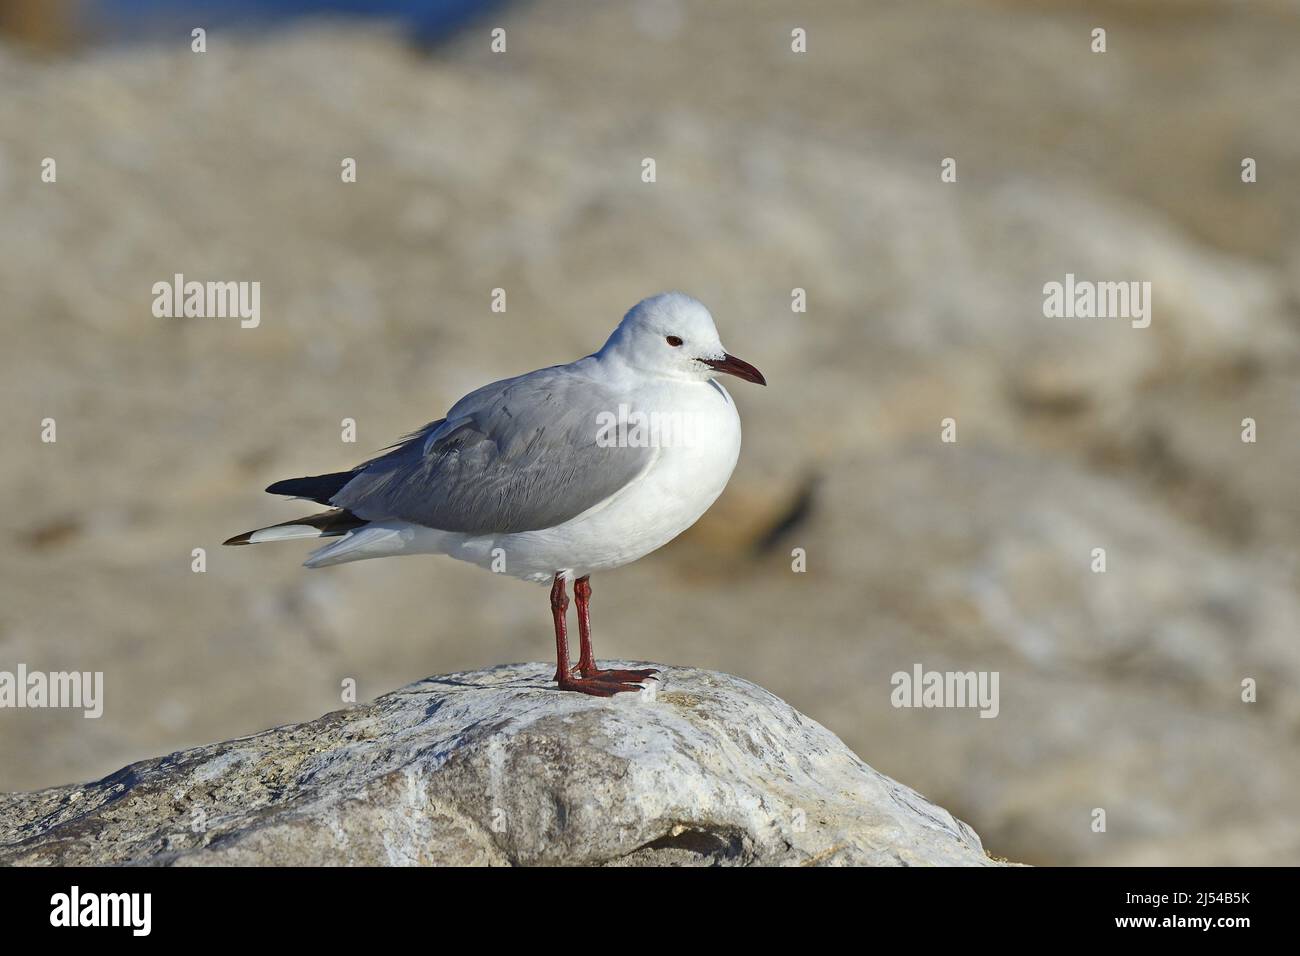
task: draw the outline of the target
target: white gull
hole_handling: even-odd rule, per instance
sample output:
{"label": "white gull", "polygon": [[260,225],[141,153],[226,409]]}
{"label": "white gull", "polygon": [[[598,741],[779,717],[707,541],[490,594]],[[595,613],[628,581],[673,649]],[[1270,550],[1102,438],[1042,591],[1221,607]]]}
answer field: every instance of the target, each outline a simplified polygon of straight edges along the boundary
{"label": "white gull", "polygon": [[[309,568],[393,555],[442,554],[550,587],[557,646],[557,682],[562,689],[602,696],[638,689],[654,670],[601,670],[591,651],[589,618],[590,574],[626,565],[659,548],[693,525],[724,490],[738,459],[742,427],[733,400],[715,376],[722,372],[765,386],[761,372],[724,350],[708,309],[689,295],[670,291],[634,305],[598,352],[580,359],[489,384],[460,399],[447,413],[375,458],[345,472],[279,481],[265,490],[331,505],[333,510],[239,535],[225,544],[251,544],[299,538],[336,538],[307,557]],[[574,582],[581,646],[578,664],[570,669],[566,633],[567,583]]]}

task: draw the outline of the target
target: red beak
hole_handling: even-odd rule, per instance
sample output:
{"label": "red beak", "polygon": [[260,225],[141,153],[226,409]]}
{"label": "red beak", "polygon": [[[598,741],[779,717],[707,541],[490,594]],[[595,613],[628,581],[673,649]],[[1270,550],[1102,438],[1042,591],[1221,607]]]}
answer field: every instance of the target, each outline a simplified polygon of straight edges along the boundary
{"label": "red beak", "polygon": [[730,354],[724,353],[724,357],[720,359],[699,359],[704,363],[717,371],[733,375],[746,381],[766,386],[766,379],[759,370],[750,364]]}

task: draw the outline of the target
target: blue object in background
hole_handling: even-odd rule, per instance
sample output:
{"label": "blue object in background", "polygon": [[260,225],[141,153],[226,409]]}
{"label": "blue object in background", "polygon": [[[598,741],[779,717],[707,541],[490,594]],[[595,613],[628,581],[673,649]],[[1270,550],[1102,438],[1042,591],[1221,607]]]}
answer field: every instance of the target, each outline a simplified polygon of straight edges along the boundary
{"label": "blue object in background", "polygon": [[405,25],[416,42],[426,45],[435,44],[484,14],[504,6],[507,0],[84,0],[81,6],[84,25],[91,27],[106,40],[117,42],[153,37],[180,27],[262,25],[308,16],[374,18]]}

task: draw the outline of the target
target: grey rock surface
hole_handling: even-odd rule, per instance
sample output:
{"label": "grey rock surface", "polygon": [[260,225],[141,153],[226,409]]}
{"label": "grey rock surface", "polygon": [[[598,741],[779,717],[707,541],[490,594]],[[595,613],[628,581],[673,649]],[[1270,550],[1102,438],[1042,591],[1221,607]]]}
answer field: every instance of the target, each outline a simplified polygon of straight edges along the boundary
{"label": "grey rock surface", "polygon": [[699,669],[670,668],[661,686],[607,700],[557,692],[549,683],[551,665],[522,664],[432,678],[320,719],[137,763],[99,781],[0,797],[0,864],[265,864],[916,865],[991,865],[974,830],[910,789],[871,769],[830,732],[760,687],[735,677]]}

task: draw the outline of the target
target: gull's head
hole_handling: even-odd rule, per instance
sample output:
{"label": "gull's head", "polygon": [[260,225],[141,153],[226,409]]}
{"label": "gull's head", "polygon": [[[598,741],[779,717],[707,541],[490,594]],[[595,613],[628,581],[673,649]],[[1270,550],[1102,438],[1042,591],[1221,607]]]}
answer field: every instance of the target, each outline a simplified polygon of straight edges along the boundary
{"label": "gull's head", "polygon": [[629,311],[598,354],[615,356],[628,366],[648,374],[684,380],[707,381],[722,371],[761,385],[767,384],[761,373],[751,365],[727,353],[720,340],[712,316],[702,303],[690,296],[679,292],[667,292],[644,299]]}

